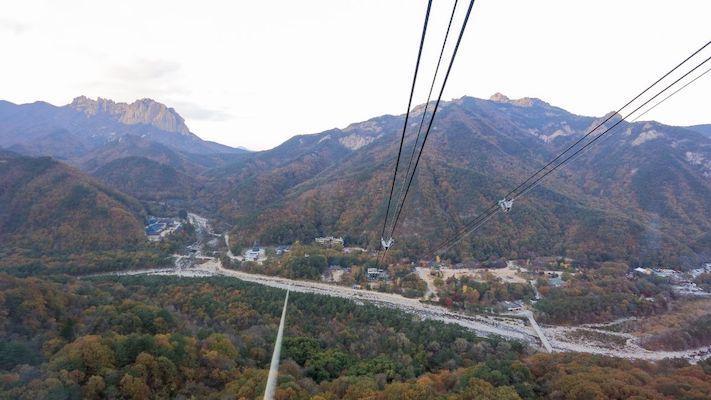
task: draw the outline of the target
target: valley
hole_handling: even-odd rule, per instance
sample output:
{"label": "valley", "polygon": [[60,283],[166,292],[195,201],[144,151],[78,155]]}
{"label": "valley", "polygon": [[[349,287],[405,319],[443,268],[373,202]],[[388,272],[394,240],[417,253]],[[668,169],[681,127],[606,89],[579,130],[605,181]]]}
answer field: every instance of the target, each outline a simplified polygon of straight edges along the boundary
{"label": "valley", "polygon": [[[410,299],[397,295],[364,290],[351,289],[346,287],[243,272],[223,268],[218,260],[212,260],[202,260],[200,265],[189,266],[181,265],[174,268],[152,269],[121,272],[115,275],[146,275],[192,277],[221,276],[236,278],[240,280],[290,291],[343,298],[357,303],[366,302],[414,314],[423,319],[431,319],[461,326],[483,336],[496,335],[507,339],[518,340],[541,347],[539,336],[531,326],[524,323],[520,319],[505,315],[497,316],[475,316],[453,312],[438,306],[427,304],[415,299]],[[551,344],[553,351],[561,352],[575,352],[604,355],[629,359],[649,360],[653,361],[669,358],[679,358],[695,362],[711,357],[711,346],[681,351],[651,351],[638,346],[639,338],[633,336],[583,327],[543,326],[542,331]],[[586,335],[578,336],[578,340],[571,340],[571,336],[581,331],[586,332],[601,333],[597,340],[593,341]],[[527,313],[516,315],[526,317]]]}
{"label": "valley", "polygon": [[[191,133],[175,110],[149,99],[121,105],[105,99],[79,99],[66,106],[1,104],[0,147],[31,157],[52,156],[141,201],[151,214],[172,213],[188,208],[221,222],[221,230],[234,232],[237,246],[289,244],[328,234],[344,237],[351,245],[374,249],[380,241],[375,232],[385,213],[387,170],[392,165],[403,116],[386,115],[315,134],[299,135],[272,149],[256,152],[213,146]],[[711,139],[692,128],[668,126],[647,120],[634,123],[622,122],[614,134],[516,203],[509,215],[493,218],[477,236],[466,238],[443,255],[452,260],[485,260],[494,256],[512,259],[536,256],[564,256],[587,263],[621,260],[638,267],[666,265],[693,268],[710,258],[711,177]],[[419,212],[404,212],[397,257],[418,257],[484,209],[553,154],[581,137],[599,119],[572,113],[535,98],[512,99],[498,93],[488,100],[466,97],[444,102],[407,207]],[[65,130],[88,144],[73,147],[77,153],[64,154],[59,146],[39,146]],[[413,119],[424,111],[422,104],[413,109]],[[122,119],[129,111],[136,119]]]}
{"label": "valley", "polygon": [[126,0],[121,2],[7,0],[0,18],[0,40],[3,50],[0,108],[0,400],[711,400],[711,123],[706,107],[711,88],[711,38],[707,37],[711,2],[422,1],[192,2]]}
{"label": "valley", "polygon": [[[466,392],[472,384],[512,398],[547,398],[565,385],[554,371],[560,363],[581,374],[593,367],[600,391],[639,393],[638,375],[657,383],[648,398],[669,390],[704,398],[704,371],[711,359],[710,325],[709,219],[711,141],[693,128],[670,127],[653,122],[623,123],[618,135],[515,203],[511,211],[491,219],[481,231],[434,257],[422,256],[558,150],[580,137],[598,119],[578,116],[537,99],[511,100],[499,93],[488,100],[465,97],[444,103],[393,249],[379,262],[377,231],[384,215],[387,182],[402,116],[384,116],[316,134],[297,136],[271,150],[253,152],[216,146],[191,133],[173,109],[145,99],[131,104],[82,98],[66,106],[0,104],[0,175],[0,314],[12,318],[0,331],[7,343],[0,346],[0,393],[42,399],[52,393],[98,393],[113,398],[203,393],[204,397],[242,393],[253,399],[263,387],[270,345],[285,288],[292,292],[286,326],[284,367],[280,369],[280,391],[338,394],[337,387],[364,384],[395,391],[425,379],[461,379],[456,386],[416,386],[431,393]],[[97,368],[76,349],[86,346],[102,355]],[[162,367],[143,374],[154,359]],[[75,144],[58,146],[66,135]]]}
{"label": "valley", "polygon": [[[520,341],[548,352],[577,352],[640,360],[684,359],[694,363],[711,357],[711,345],[680,351],[651,351],[640,346],[640,337],[630,334],[601,329],[595,325],[564,326],[548,325],[539,326],[530,310],[496,313],[482,313],[478,314],[453,311],[426,300],[428,296],[421,298],[408,298],[401,295],[300,279],[290,279],[285,277],[246,272],[224,267],[220,257],[210,257],[198,252],[174,256],[174,267],[123,271],[107,274],[118,276],[148,275],[153,276],[175,276],[189,278],[217,276],[229,277],[256,284],[294,292],[341,298],[360,304],[364,302],[416,315],[419,319],[428,319],[461,326],[481,336],[496,335],[506,339]],[[198,228],[204,238],[223,237],[214,233],[207,219],[194,214],[189,214],[190,219]],[[227,257],[233,260],[237,258],[229,248],[229,234],[225,234],[224,238],[227,249]],[[204,243],[191,244],[191,248],[204,249]],[[513,272],[504,274],[512,280],[518,279]],[[467,270],[458,270],[463,274]]]}

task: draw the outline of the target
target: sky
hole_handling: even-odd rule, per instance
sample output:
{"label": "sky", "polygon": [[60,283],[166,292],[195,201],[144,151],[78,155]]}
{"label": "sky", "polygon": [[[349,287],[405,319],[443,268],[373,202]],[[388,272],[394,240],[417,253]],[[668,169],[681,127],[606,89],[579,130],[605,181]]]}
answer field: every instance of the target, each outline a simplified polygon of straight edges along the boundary
{"label": "sky", "polygon": [[[0,46],[1,52],[0,98],[20,104],[40,100],[63,106],[79,95],[129,102],[148,97],[177,109],[193,132],[206,139],[256,150],[272,148],[295,134],[315,133],[386,114],[401,114],[405,111],[427,0],[139,1],[68,1],[5,0],[0,15]],[[585,1],[555,0],[477,0],[443,97],[448,100],[466,95],[487,98],[499,91],[511,98],[536,97],[578,114],[599,116],[618,107],[711,38],[711,2],[707,0],[607,0]],[[709,103],[711,72],[644,117],[675,125],[711,123]],[[424,102],[453,0],[434,0],[414,103]],[[460,25],[468,0],[460,0],[455,26]]]}

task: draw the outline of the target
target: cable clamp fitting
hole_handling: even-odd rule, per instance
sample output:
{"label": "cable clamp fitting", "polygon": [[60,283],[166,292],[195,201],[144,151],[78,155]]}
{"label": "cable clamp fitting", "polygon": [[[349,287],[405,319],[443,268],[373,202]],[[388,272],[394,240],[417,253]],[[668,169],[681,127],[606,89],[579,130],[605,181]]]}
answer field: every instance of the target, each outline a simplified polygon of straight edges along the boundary
{"label": "cable clamp fitting", "polygon": [[383,248],[383,250],[386,250],[390,248],[394,243],[393,237],[386,240],[385,239],[381,237],[381,244]]}
{"label": "cable clamp fitting", "polygon": [[503,211],[507,213],[511,210],[513,203],[513,199],[507,199],[505,198],[498,201],[498,204],[502,210]]}

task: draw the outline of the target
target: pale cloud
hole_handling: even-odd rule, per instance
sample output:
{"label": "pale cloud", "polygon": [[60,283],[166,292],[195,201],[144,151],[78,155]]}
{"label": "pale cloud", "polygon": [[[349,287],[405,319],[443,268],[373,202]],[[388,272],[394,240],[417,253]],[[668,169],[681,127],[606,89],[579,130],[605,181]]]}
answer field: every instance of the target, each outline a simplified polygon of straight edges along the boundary
{"label": "pale cloud", "polygon": [[226,121],[234,118],[233,114],[224,110],[206,108],[198,104],[189,102],[179,101],[170,101],[169,106],[173,107],[180,115],[187,119],[206,121]]}
{"label": "pale cloud", "polygon": [[8,31],[15,35],[19,35],[25,32],[30,29],[30,25],[22,22],[10,19],[4,18],[0,18],[0,31]]}
{"label": "pale cloud", "polygon": [[179,63],[160,59],[154,60],[140,59],[130,64],[122,64],[111,67],[109,75],[113,78],[124,81],[144,81],[163,80],[169,78],[180,70],[181,67]]}
{"label": "pale cloud", "polygon": [[[180,71],[182,66],[176,62],[158,59],[137,59],[131,62],[109,64],[96,76],[89,80],[79,80],[75,86],[82,89],[84,95],[110,98],[117,101],[130,102],[136,99],[148,97],[165,103],[168,107],[174,107],[181,102],[180,99],[189,97],[190,93],[181,83]],[[185,108],[196,108],[189,106]]]}

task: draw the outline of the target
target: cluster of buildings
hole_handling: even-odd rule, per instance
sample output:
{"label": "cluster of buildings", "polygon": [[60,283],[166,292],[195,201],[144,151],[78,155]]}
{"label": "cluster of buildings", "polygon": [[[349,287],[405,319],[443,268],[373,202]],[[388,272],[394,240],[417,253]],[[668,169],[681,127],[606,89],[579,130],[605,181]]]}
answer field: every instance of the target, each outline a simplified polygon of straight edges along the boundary
{"label": "cluster of buildings", "polygon": [[711,296],[711,293],[706,292],[693,281],[695,278],[704,273],[711,273],[711,263],[705,263],[702,267],[692,270],[687,273],[670,269],[658,268],[635,268],[632,273],[642,276],[655,276],[668,279],[672,286],[672,290],[678,294],[682,295],[697,296]]}
{"label": "cluster of buildings", "polygon": [[344,241],[342,237],[339,237],[328,236],[324,237],[317,237],[314,239],[316,243],[326,247],[334,247],[338,245],[342,246],[344,245]]}
{"label": "cluster of buildings", "polygon": [[672,289],[678,294],[683,295],[703,297],[711,297],[711,293],[705,291],[694,282],[684,282],[677,285],[672,286]]}
{"label": "cluster of buildings", "polygon": [[161,218],[152,216],[148,216],[147,224],[144,229],[147,236],[150,241],[158,241],[177,230],[181,225],[180,220],[172,218]]}
{"label": "cluster of buildings", "polygon": [[702,267],[689,271],[689,273],[694,279],[701,275],[702,274],[707,273],[711,273],[711,262],[709,263],[705,263]]}
{"label": "cluster of buildings", "polygon": [[646,276],[652,276],[652,275],[663,278],[667,278],[673,283],[681,283],[688,280],[685,273],[683,272],[670,269],[656,268],[646,268],[638,267],[633,270],[637,275]]}
{"label": "cluster of buildings", "polygon": [[[242,257],[242,261],[256,262],[260,264],[267,260],[267,248],[259,246],[255,244],[255,245],[249,248],[243,252]],[[286,245],[281,245],[274,248],[274,253],[278,256],[280,256],[290,252],[290,246]]]}

